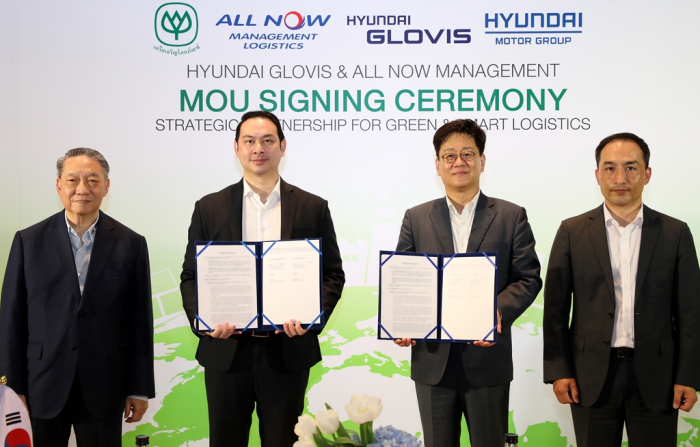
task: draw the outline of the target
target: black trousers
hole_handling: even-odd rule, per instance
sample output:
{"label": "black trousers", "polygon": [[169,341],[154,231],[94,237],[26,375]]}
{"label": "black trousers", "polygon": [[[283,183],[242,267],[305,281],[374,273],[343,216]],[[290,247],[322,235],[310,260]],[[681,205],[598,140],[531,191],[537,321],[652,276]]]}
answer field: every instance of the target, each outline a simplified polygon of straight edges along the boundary
{"label": "black trousers", "polygon": [[643,401],[636,378],[633,358],[621,359],[611,355],[608,373],[600,396],[595,404],[590,407],[584,407],[578,404],[572,404],[571,408],[577,444],[578,447],[619,447],[622,441],[623,425],[626,429],[630,447],[677,447],[677,432],[678,410],[673,410],[670,400],[668,410],[656,412],[649,410]]}
{"label": "black trousers", "polygon": [[43,419],[31,417],[31,422],[35,447],[64,447],[68,446],[72,426],[75,433],[77,445],[81,447],[90,447],[94,446],[107,447],[121,447],[123,406],[114,408],[114,415],[106,420],[98,420],[90,414],[85,405],[77,373],[75,377],[67,403],[57,417],[50,419]]}
{"label": "black trousers", "polygon": [[284,366],[281,354],[281,341],[278,337],[287,335],[281,334],[277,336],[271,334],[269,338],[243,337],[239,340],[232,368],[225,372],[205,369],[205,381],[209,415],[210,447],[247,447],[254,408],[259,420],[259,433],[263,447],[291,447],[298,439],[294,432],[294,428],[303,410],[305,394],[309,376],[309,368],[302,371],[291,371]]}
{"label": "black trousers", "polygon": [[415,383],[424,438],[426,447],[460,447],[461,421],[463,413],[467,423],[471,447],[502,447],[508,427],[509,384],[487,387],[474,387],[468,381],[463,367],[460,344],[452,344],[446,370],[440,382],[436,386]]}

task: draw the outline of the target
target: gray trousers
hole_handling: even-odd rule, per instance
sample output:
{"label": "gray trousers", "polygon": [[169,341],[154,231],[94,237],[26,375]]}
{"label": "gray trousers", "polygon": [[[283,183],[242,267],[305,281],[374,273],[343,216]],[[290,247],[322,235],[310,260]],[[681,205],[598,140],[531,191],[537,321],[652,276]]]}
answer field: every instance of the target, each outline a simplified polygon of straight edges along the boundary
{"label": "gray trousers", "polygon": [[488,387],[477,387],[469,386],[452,389],[416,383],[415,384],[425,444],[426,447],[460,447],[461,419],[464,413],[469,432],[471,447],[502,447],[504,443],[504,437],[508,427],[508,409],[510,384]]}

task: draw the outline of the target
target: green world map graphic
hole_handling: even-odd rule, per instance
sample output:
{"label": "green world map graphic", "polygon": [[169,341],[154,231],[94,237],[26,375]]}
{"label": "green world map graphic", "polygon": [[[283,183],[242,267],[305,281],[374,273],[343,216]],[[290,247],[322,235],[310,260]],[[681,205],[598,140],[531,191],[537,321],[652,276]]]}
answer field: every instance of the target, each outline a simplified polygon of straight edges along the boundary
{"label": "green world map graphic", "polygon": [[[197,340],[192,333],[182,310],[180,293],[171,273],[167,270],[153,274],[154,317],[156,322],[154,338],[157,398],[151,400],[149,410],[142,424],[123,435],[123,446],[132,446],[136,435],[141,434],[149,435],[153,446],[208,446],[208,419],[204,381],[204,371],[194,358]],[[363,393],[347,383],[349,378],[372,374],[380,389],[393,383],[403,383],[403,398],[415,406],[408,357],[397,360],[378,350],[362,350],[385,345],[387,351],[397,352],[389,341],[376,341],[377,287],[349,287],[344,290],[343,296],[320,338],[324,361],[312,367],[307,393],[305,412],[314,413],[324,401],[335,397],[342,404],[332,406],[340,411],[353,393]],[[567,447],[576,445],[572,433],[565,437],[557,423],[546,420],[546,412],[541,411],[542,407],[553,407],[552,402],[522,401],[529,395],[520,388],[537,384],[531,379],[541,380],[540,368],[518,371],[518,337],[541,337],[542,305],[540,297],[516,322],[513,328],[515,367],[515,379],[511,387],[511,403],[509,430],[515,433],[515,422],[522,417],[543,419],[528,426],[524,433],[520,433],[520,445],[526,447]],[[688,431],[678,434],[678,446],[700,447],[700,440],[697,435],[700,420],[682,417],[679,427],[690,425]],[[249,446],[260,447],[257,420],[254,414]],[[466,423],[463,421],[461,445],[470,446]],[[401,412],[401,408],[390,408],[385,396],[376,393],[384,402],[384,415],[393,410]],[[375,423],[375,427],[391,423],[403,429],[399,422],[383,422],[381,415]],[[318,397],[321,404],[315,405],[309,402],[312,397]],[[343,421],[347,428],[357,429],[351,421]],[[541,364],[541,357],[527,362],[533,364]],[[518,388],[520,377],[525,377],[527,382]],[[420,435],[420,424],[413,433]],[[553,395],[545,398],[554,399]]]}

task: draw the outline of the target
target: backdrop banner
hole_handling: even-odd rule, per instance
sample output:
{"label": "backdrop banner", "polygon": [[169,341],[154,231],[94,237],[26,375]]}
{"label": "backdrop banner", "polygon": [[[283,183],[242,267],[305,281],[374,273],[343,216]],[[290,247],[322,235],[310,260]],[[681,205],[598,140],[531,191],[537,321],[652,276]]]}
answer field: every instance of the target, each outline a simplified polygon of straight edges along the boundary
{"label": "backdrop banner", "polygon": [[[695,19],[700,16],[700,2],[617,1],[613,2],[485,1],[320,2],[312,0],[239,2],[207,0],[117,2],[45,1],[0,3],[0,65],[0,197],[4,211],[0,224],[0,268],[3,272],[14,233],[62,209],[54,188],[55,160],[72,147],[99,149],[111,164],[111,187],[101,209],[147,238],[151,257],[155,335],[156,396],[139,425],[124,424],[124,445],[132,445],[135,434],[150,434],[152,446],[208,446],[208,422],[203,371],[194,358],[197,343],[182,309],[179,280],[194,201],[240,180],[243,172],[232,150],[236,124],[245,111],[263,109],[279,115],[288,142],[280,169],[284,180],[329,200],[347,277],[344,295],[320,337],[324,359],[311,372],[305,411],[313,414],[327,403],[348,420],[344,408],[353,393],[381,397],[384,409],[374,427],[390,424],[414,434],[422,432],[410,370],[410,350],[376,338],[379,250],[394,250],[405,209],[445,195],[436,171],[432,135],[445,122],[459,118],[475,118],[487,133],[482,192],[526,207],[545,274],[551,242],[561,221],[600,205],[604,201],[594,177],[594,149],[602,138],[616,132],[634,132],[650,143],[652,178],[644,193],[644,204],[687,222],[700,239],[700,209],[693,198],[700,189],[700,178],[694,169],[700,158],[692,139],[700,96],[697,81],[700,63],[693,50],[700,40]],[[576,445],[569,407],[558,404],[550,386],[542,384],[542,338],[543,294],[513,326],[514,370],[510,401],[510,430],[520,434],[522,446],[561,447]],[[699,446],[700,406],[679,419],[678,433],[681,445]],[[249,445],[259,446],[256,420]],[[469,445],[465,425],[462,445]]]}

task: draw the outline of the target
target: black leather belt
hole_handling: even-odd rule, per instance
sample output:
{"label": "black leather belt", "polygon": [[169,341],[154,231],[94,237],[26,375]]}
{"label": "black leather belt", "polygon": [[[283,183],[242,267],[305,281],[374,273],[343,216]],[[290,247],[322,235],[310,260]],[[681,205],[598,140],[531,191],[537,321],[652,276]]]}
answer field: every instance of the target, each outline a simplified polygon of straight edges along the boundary
{"label": "black leather belt", "polygon": [[618,347],[614,348],[611,348],[611,355],[618,358],[634,358],[634,350],[633,348],[625,347]]}
{"label": "black leather belt", "polygon": [[248,334],[251,337],[261,338],[265,338],[269,337],[271,333],[275,333],[271,331],[251,331],[249,332],[247,331],[242,334],[244,335]]}

